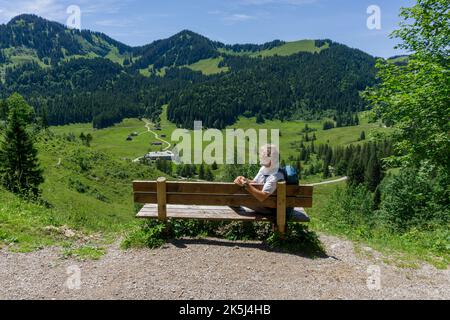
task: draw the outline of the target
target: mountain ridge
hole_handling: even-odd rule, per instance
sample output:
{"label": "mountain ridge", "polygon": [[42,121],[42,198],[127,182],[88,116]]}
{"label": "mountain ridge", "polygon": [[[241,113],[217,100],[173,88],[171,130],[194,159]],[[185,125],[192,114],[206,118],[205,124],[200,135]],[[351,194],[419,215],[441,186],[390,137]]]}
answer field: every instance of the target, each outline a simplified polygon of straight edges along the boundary
{"label": "mountain ridge", "polygon": [[359,91],[375,83],[375,58],[359,49],[354,49],[330,40],[302,40],[294,42],[273,41],[262,44],[243,44],[227,45],[185,29],[168,38],[155,41],[145,46],[129,47],[99,32],[69,29],[60,23],[49,21],[35,15],[19,15],[5,25],[0,25],[0,98],[5,98],[14,91],[24,95],[40,117],[47,116],[49,124],[56,125],[77,122],[93,122],[94,127],[102,128],[121,121],[125,117],[148,117],[156,121],[163,105],[168,105],[169,119],[180,126],[191,127],[194,120],[202,120],[205,126],[222,128],[235,122],[239,115],[256,116],[260,119],[336,116],[351,119],[350,114],[364,109],[365,105],[359,96]]}
{"label": "mountain ridge", "polygon": [[[71,29],[59,22],[51,21],[34,14],[22,14],[12,18],[9,22],[0,25],[0,47],[6,60],[14,60],[15,55],[10,53],[5,49],[21,47],[33,50],[35,55],[43,65],[55,64],[72,58],[87,57],[98,57],[107,58],[122,65],[132,65],[136,62],[135,70],[151,67],[158,69],[165,67],[174,66],[190,65],[204,59],[211,59],[228,54],[241,54],[254,56],[270,56],[279,54],[276,49],[283,51],[282,46],[287,45],[292,47],[301,42],[310,42],[308,46],[299,46],[288,53],[293,54],[301,52],[320,52],[322,45],[316,45],[316,42],[324,42],[332,43],[330,39],[322,40],[306,39],[287,42],[280,40],[275,40],[259,44],[248,43],[240,44],[226,44],[213,40],[193,31],[185,29],[167,38],[156,40],[141,46],[131,46],[116,40],[104,33],[85,29],[81,30]],[[32,53],[28,55],[29,59],[22,55],[18,54],[18,60],[27,62],[35,60]],[[23,37],[16,37],[21,32],[35,33],[35,36]],[[186,50],[186,44],[192,46],[190,50]],[[53,46],[54,50],[49,52],[48,48]],[[174,50],[174,48],[182,48],[185,50]]]}

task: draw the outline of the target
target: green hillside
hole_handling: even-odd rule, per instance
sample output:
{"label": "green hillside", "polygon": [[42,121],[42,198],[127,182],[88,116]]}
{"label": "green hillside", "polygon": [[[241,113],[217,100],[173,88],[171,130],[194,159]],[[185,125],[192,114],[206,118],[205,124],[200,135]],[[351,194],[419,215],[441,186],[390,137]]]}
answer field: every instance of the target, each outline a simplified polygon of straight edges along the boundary
{"label": "green hillside", "polygon": [[101,242],[109,239],[113,239],[138,223],[134,219],[134,205],[132,197],[131,181],[135,179],[154,179],[164,174],[151,167],[133,163],[129,161],[122,160],[107,152],[101,151],[101,148],[83,146],[78,138],[74,140],[66,135],[55,134],[50,131],[45,133],[40,133],[37,139],[37,144],[41,166],[44,170],[45,181],[42,187],[42,197],[47,204],[36,204],[28,203],[6,191],[0,188],[0,245],[11,244],[14,250],[28,250],[54,243],[65,244],[69,245],[78,238],[68,238],[58,232],[58,228],[69,228],[84,237],[92,236]]}
{"label": "green hillside", "polygon": [[[228,49],[219,49],[219,52],[224,55],[233,55],[255,57],[253,58],[262,57],[269,57],[277,55],[280,56],[289,56],[301,52],[318,53],[325,49],[329,48],[329,43],[325,43],[320,47],[316,47],[316,40],[299,40],[301,41],[288,42],[272,48],[253,52],[249,51],[236,52]],[[224,60],[223,56],[219,56],[221,57],[204,59],[189,65],[187,67],[195,71],[200,71],[206,75],[215,74],[229,71],[229,67],[219,67],[219,63]]]}
{"label": "green hillside", "polygon": [[46,20],[35,15],[23,14],[0,26],[0,99],[5,98],[16,92],[24,96],[39,114],[45,114],[50,125],[92,122],[94,128],[104,128],[119,123],[124,119],[141,117],[156,119],[161,105],[168,104],[167,117],[179,126],[191,128],[194,120],[202,120],[207,126],[221,129],[233,124],[243,115],[257,116],[259,112],[264,118],[285,120],[302,119],[305,114],[309,115],[308,119],[319,119],[332,113],[354,113],[367,109],[358,92],[375,82],[375,58],[361,51],[327,40],[304,40],[292,42],[274,41],[261,44],[223,44],[188,30],[184,30],[166,39],[161,39],[140,47],[130,47],[111,38],[104,34],[87,30],[72,30],[59,23]]}
{"label": "green hillside", "polygon": [[[237,123],[222,130],[225,137],[225,129],[268,129],[279,129],[281,134],[280,141],[280,147],[282,159],[286,160],[290,157],[298,157],[298,146],[302,139],[302,130],[307,124],[317,138],[314,143],[317,148],[320,144],[328,144],[333,147],[364,143],[359,140],[361,132],[364,131],[368,140],[384,133],[389,133],[391,129],[382,127],[379,122],[370,123],[366,112],[359,113],[360,124],[356,126],[341,127],[323,131],[323,120],[317,121],[291,121],[267,120],[263,123],[257,125],[255,117],[250,118],[240,117]],[[81,133],[93,135],[92,148],[108,153],[117,159],[135,159],[150,151],[157,151],[162,149],[158,146],[152,146],[151,144],[158,141],[153,134],[148,132],[144,121],[136,119],[126,119],[121,123],[109,128],[98,130],[92,129],[89,124],[76,124],[52,127],[52,131],[58,134],[66,135],[72,133],[78,137]],[[177,126],[167,119],[167,106],[164,106],[161,116],[161,131],[153,131],[159,135],[165,135],[165,140],[173,145],[177,142],[171,140],[171,135]],[[136,131],[139,135],[131,141],[126,141],[127,136]],[[321,181],[321,176],[308,177],[308,181]],[[203,142],[204,148],[210,142]],[[187,130],[191,136],[193,130]]]}
{"label": "green hillside", "polygon": [[223,72],[226,72],[230,69],[227,67],[219,67],[219,62],[223,61],[223,57],[217,57],[219,58],[214,58],[204,59],[197,62],[193,64],[186,66],[192,70],[197,71],[201,71],[203,74],[208,75],[215,74]]}
{"label": "green hillside", "polygon": [[264,57],[277,55],[282,56],[286,56],[302,52],[318,53],[323,50],[329,48],[329,43],[325,43],[320,47],[316,46],[316,40],[299,40],[301,41],[288,42],[280,46],[271,49],[265,50],[259,52],[251,53],[250,56],[260,56]]}

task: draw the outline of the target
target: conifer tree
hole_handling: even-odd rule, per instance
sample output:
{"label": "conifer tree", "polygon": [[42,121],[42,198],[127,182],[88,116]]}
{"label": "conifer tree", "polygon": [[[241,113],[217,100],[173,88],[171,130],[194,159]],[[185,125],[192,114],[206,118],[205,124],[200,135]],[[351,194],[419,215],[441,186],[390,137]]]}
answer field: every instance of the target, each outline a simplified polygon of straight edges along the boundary
{"label": "conifer tree", "polygon": [[205,180],[210,181],[214,181],[214,176],[212,172],[210,167],[208,166],[206,167],[205,176]]}
{"label": "conifer tree", "polygon": [[33,146],[33,141],[26,127],[30,124],[32,109],[19,94],[13,94],[7,101],[9,109],[8,123],[0,145],[0,181],[6,188],[12,192],[27,196],[37,197],[39,194],[39,185],[44,181],[37,157],[37,149]]}
{"label": "conifer tree", "polygon": [[202,163],[199,168],[199,179],[204,180],[205,178],[205,168],[203,163]]}
{"label": "conifer tree", "polygon": [[89,133],[88,133],[85,138],[85,142],[86,146],[90,147],[90,143],[92,142],[93,138],[91,134]]}
{"label": "conifer tree", "polygon": [[364,168],[358,156],[356,155],[355,155],[352,160],[349,166],[347,174],[348,178],[348,184],[351,186],[359,185],[363,183],[364,183],[364,177],[365,179],[364,172]]}
{"label": "conifer tree", "polygon": [[365,132],[366,131],[362,131],[360,135],[359,141],[360,140],[361,141],[366,139]]}
{"label": "conifer tree", "polygon": [[0,100],[0,120],[2,120],[6,121],[8,116],[8,105],[6,101],[7,100]]}
{"label": "conifer tree", "polygon": [[331,176],[329,168],[330,163],[329,162],[326,158],[325,161],[323,163],[323,178],[329,178]]}
{"label": "conifer tree", "polygon": [[367,186],[370,191],[374,192],[380,183],[383,177],[380,161],[376,153],[372,153],[368,163],[367,166],[365,174],[365,181]]}

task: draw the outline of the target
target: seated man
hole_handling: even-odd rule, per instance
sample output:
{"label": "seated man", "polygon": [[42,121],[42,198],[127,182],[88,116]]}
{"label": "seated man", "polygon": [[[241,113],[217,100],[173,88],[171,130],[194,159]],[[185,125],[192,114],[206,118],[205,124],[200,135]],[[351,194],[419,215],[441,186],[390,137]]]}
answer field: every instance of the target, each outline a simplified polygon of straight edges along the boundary
{"label": "seated man", "polygon": [[[258,173],[252,181],[242,176],[238,176],[233,182],[243,187],[259,201],[262,202],[275,192],[277,186],[277,182],[284,179],[283,175],[279,170],[279,153],[277,147],[274,145],[264,145],[260,151],[260,162],[262,166]],[[253,210],[259,213],[267,214],[271,214],[275,212],[275,210],[261,206],[249,207]],[[253,184],[263,184],[262,190],[257,189]]]}

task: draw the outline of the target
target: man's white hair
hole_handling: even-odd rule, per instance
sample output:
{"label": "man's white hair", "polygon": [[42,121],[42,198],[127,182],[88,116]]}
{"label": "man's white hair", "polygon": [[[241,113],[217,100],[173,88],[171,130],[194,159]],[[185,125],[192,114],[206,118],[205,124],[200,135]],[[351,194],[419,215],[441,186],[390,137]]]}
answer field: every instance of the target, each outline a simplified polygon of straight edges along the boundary
{"label": "man's white hair", "polygon": [[263,145],[260,149],[260,159],[262,163],[266,163],[271,162],[270,167],[274,169],[279,167],[279,151],[277,146],[273,144],[265,144],[267,145]]}

